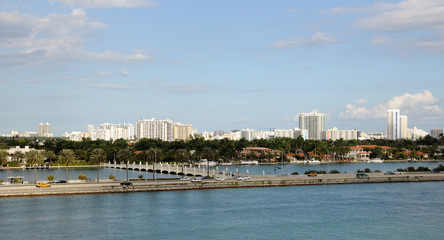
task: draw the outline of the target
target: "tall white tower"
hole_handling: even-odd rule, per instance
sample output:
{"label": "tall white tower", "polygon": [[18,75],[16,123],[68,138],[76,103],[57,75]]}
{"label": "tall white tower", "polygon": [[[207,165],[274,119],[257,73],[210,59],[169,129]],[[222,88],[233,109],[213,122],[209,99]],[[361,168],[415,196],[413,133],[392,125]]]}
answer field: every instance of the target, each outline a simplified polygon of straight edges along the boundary
{"label": "tall white tower", "polygon": [[409,138],[408,134],[407,133],[407,126],[408,120],[407,116],[403,115],[399,115],[399,125],[400,133],[399,138],[401,138],[405,139]]}
{"label": "tall white tower", "polygon": [[321,139],[321,134],[325,129],[325,114],[323,113],[300,113],[299,118],[299,129],[303,130],[304,129],[308,131],[308,138],[311,139]]}
{"label": "tall white tower", "polygon": [[399,113],[399,109],[392,109],[387,111],[387,138],[393,140],[400,138],[400,132]]}

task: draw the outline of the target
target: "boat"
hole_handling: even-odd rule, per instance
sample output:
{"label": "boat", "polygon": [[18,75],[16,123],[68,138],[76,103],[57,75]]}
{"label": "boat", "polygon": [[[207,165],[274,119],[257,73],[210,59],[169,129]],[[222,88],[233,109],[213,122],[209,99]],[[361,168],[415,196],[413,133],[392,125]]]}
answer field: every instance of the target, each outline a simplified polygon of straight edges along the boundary
{"label": "boat", "polygon": [[252,161],[242,161],[238,164],[241,165],[258,165],[258,161],[254,160]]}
{"label": "boat", "polygon": [[312,159],[304,161],[304,163],[313,165],[322,163],[320,161],[313,158]]}
{"label": "boat", "polygon": [[367,160],[367,163],[382,163],[385,161],[379,158],[376,158],[374,159]]}
{"label": "boat", "polygon": [[199,162],[199,166],[204,166],[205,168],[208,164],[209,167],[213,167],[217,165],[217,162],[213,161],[208,161],[207,159],[203,159]]}

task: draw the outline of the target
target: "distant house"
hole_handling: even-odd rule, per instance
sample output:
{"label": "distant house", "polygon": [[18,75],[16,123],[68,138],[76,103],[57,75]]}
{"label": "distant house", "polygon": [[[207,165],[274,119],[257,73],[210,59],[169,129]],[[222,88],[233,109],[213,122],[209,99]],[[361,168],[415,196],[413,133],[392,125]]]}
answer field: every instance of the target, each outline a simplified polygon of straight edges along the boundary
{"label": "distant house", "polygon": [[245,147],[241,152],[241,157],[246,158],[254,156],[255,160],[265,161],[269,161],[273,162],[276,161],[276,157],[280,155],[280,151],[278,150],[274,150],[269,148],[261,147]]}
{"label": "distant house", "polygon": [[379,148],[377,147],[381,148],[384,153],[391,148],[387,146],[369,145],[356,145],[358,146],[350,147],[350,152],[345,156],[348,158],[359,160],[369,160],[369,157],[372,149]]}

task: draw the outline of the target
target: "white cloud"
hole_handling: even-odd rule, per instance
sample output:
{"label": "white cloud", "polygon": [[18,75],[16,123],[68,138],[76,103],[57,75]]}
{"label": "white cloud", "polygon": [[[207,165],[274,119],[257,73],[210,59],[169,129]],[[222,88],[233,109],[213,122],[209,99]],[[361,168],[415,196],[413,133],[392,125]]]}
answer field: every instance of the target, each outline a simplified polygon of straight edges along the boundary
{"label": "white cloud", "polygon": [[103,84],[89,85],[89,87],[94,88],[102,89],[107,90],[127,90],[132,89],[129,86],[120,84],[107,84],[105,83]]}
{"label": "white cloud", "polygon": [[79,6],[89,8],[129,8],[148,7],[152,7],[157,6],[157,2],[152,0],[51,0],[54,2],[58,2],[71,6]]}
{"label": "white cloud", "polygon": [[387,37],[383,36],[378,36],[374,37],[371,41],[371,44],[375,44],[373,45],[379,44],[383,44],[389,42],[389,39]]}
{"label": "white cloud", "polygon": [[287,48],[304,46],[321,45],[334,43],[337,41],[336,40],[330,37],[326,36],[326,34],[322,32],[316,32],[313,36],[308,39],[301,39],[300,37],[296,38],[289,39],[283,40],[278,41],[272,44],[273,47],[280,48]]}
{"label": "white cloud", "polygon": [[120,75],[125,77],[129,75],[129,73],[127,69],[120,69],[119,72]]}
{"label": "white cloud", "polygon": [[386,102],[375,106],[369,107],[362,105],[366,103],[366,101],[362,99],[358,100],[354,103],[346,104],[345,111],[340,113],[339,117],[343,119],[373,119],[386,118],[387,110],[392,109],[400,109],[401,113],[410,117],[420,117],[434,115],[441,115],[444,113],[442,109],[440,109],[438,105],[439,99],[433,96],[433,94],[429,91],[425,90],[424,92],[414,94],[406,93],[403,95],[394,97]]}
{"label": "white cloud", "polygon": [[285,12],[290,13],[299,13],[302,11],[299,9],[286,9]]}
{"label": "white cloud", "polygon": [[95,75],[100,78],[105,78],[113,76],[111,75],[113,74],[107,71],[102,71],[100,72],[99,72]]}
{"label": "white cloud", "polygon": [[374,30],[391,32],[394,31],[417,30],[440,28],[444,27],[444,0],[425,0],[421,1],[415,0],[406,0],[396,4],[387,4],[378,15],[370,18],[364,19],[358,22],[358,26]]}
{"label": "white cloud", "polygon": [[0,52],[0,66],[23,65],[37,65],[49,62],[58,63],[65,63],[73,60],[94,61],[106,61],[127,64],[150,61],[153,58],[142,53],[138,53],[127,55],[121,54],[108,50],[101,52],[96,52],[88,51],[85,42],[86,39],[93,34],[95,30],[106,27],[108,25],[98,22],[90,21],[85,11],[81,9],[73,9],[71,14],[52,14],[42,17],[38,17],[17,12],[0,12],[0,47],[8,50]]}
{"label": "white cloud", "polygon": [[169,84],[171,85],[167,85],[166,87],[175,92],[186,93],[190,93],[203,92],[208,90],[214,87],[213,85],[192,85],[174,84]]}
{"label": "white cloud", "polygon": [[444,52],[444,0],[405,0],[398,3],[388,3],[380,2],[366,8],[373,16],[362,19],[357,22],[357,26],[361,28],[384,33],[385,34],[394,34],[395,38],[390,39],[382,37],[377,37],[370,42],[373,44],[390,43],[396,47],[404,46],[411,51],[417,49],[423,52],[434,53]]}

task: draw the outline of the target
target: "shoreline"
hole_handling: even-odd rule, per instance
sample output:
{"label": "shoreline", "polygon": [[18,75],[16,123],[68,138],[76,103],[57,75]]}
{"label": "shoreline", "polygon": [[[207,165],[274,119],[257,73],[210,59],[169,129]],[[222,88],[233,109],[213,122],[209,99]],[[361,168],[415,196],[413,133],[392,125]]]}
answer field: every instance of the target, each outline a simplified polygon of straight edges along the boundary
{"label": "shoreline", "polygon": [[119,181],[95,183],[82,183],[54,184],[48,188],[38,188],[33,185],[6,185],[0,186],[0,198],[15,197],[49,196],[72,195],[99,194],[130,193],[168,191],[203,190],[237,188],[275,187],[294,186],[336,185],[351,184],[399,183],[412,182],[427,182],[444,181],[444,173],[439,173],[417,172],[415,173],[403,173],[399,175],[385,175],[381,173],[368,173],[368,177],[364,178],[356,178],[356,173],[332,174],[320,174],[315,177],[309,177],[305,175],[276,176],[268,177],[252,176],[251,180],[245,181],[229,180],[223,181],[205,180],[200,183],[192,183],[188,181],[172,180],[161,180],[157,182],[147,181],[134,181],[132,186],[121,186]]}

